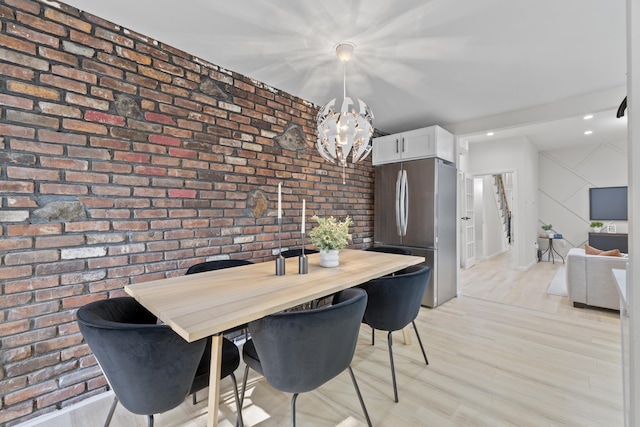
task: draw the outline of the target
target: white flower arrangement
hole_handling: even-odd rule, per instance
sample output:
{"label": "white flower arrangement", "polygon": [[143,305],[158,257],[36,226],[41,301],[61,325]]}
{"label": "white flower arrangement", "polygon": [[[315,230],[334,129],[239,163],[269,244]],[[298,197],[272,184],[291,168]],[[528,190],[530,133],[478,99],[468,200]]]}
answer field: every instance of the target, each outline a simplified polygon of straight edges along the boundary
{"label": "white flower arrangement", "polygon": [[309,232],[309,237],[311,241],[318,249],[325,250],[331,250],[344,248],[352,240],[352,236],[348,231],[353,222],[351,218],[347,216],[344,221],[339,221],[332,216],[328,218],[321,218],[315,215],[311,219],[319,224]]}

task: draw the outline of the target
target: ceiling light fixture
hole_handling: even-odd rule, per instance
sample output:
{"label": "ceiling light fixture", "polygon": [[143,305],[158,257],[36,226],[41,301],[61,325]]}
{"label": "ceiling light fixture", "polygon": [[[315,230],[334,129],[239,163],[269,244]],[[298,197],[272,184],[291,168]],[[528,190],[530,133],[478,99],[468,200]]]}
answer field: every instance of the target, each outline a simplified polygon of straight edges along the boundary
{"label": "ceiling light fixture", "polygon": [[589,120],[593,118],[594,116],[590,114],[585,116],[584,115],[583,120]]}
{"label": "ceiling light fixture", "polygon": [[594,131],[588,130],[584,132],[584,135],[591,135],[593,132]]}
{"label": "ceiling light fixture", "polygon": [[351,152],[351,162],[355,163],[367,157],[372,150],[371,139],[373,132],[373,114],[370,108],[361,100],[357,98],[357,104],[353,102],[351,98],[346,96],[346,64],[352,56],[356,45],[348,41],[336,45],[336,53],[339,60],[343,62],[343,99],[339,110],[335,110],[336,98],[332,99],[321,108],[317,116],[317,123],[318,133],[317,148],[320,154],[325,160],[343,166],[343,184],[345,184],[345,169],[348,157]]}
{"label": "ceiling light fixture", "polygon": [[485,135],[489,136],[493,136],[494,134],[494,132],[489,132]]}

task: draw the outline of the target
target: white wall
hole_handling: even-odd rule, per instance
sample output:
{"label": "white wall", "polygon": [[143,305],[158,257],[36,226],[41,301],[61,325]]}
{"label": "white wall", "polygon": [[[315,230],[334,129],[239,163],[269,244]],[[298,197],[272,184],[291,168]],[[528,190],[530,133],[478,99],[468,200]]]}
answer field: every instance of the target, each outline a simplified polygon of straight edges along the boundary
{"label": "white wall", "polygon": [[474,220],[475,242],[476,258],[482,259],[487,257],[485,249],[483,223],[484,225],[484,192],[483,177],[478,177],[474,179]]}
{"label": "white wall", "polygon": [[[589,187],[626,186],[628,181],[627,168],[627,142],[593,144],[539,153],[539,181],[538,188],[539,210],[539,224],[536,230],[541,231],[540,225],[552,224],[555,231],[563,235],[566,245],[553,248],[564,254],[572,247],[582,246],[588,239],[589,225]],[[626,233],[628,229],[627,221],[613,221],[617,232]]]}
{"label": "white wall", "polygon": [[492,142],[484,142],[478,145],[469,144],[469,173],[474,176],[513,172],[514,188],[513,225],[515,239],[512,246],[515,253],[513,258],[515,263],[514,268],[526,270],[535,264],[537,255],[535,247],[537,240],[538,206],[537,198],[538,176],[538,154],[535,148],[526,138],[521,137]]}

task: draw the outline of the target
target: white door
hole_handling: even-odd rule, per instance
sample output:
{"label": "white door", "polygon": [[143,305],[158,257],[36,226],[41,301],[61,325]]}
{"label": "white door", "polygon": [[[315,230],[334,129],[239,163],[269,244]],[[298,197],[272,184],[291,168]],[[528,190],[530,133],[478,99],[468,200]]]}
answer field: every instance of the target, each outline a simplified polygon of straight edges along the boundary
{"label": "white door", "polygon": [[464,238],[463,239],[464,244],[463,245],[463,268],[467,269],[471,267],[475,264],[476,255],[475,244],[474,193],[474,182],[473,177],[467,177],[465,174],[464,179],[464,196],[462,224]]}

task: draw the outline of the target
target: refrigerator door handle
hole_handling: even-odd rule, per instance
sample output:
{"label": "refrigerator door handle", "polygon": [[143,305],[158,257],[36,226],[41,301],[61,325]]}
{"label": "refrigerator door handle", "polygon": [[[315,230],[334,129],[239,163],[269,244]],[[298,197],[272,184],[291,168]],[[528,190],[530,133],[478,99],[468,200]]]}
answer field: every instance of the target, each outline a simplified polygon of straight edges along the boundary
{"label": "refrigerator door handle", "polygon": [[401,184],[402,170],[398,170],[398,175],[396,181],[395,207],[395,215],[397,231],[398,236],[402,236],[401,215],[401,207],[400,205],[401,201],[400,196],[401,188]]}
{"label": "refrigerator door handle", "polygon": [[401,192],[402,196],[403,213],[402,236],[406,236],[408,223],[409,209],[409,197],[408,180],[407,171],[403,169],[402,172],[402,185],[401,183],[402,188]]}

